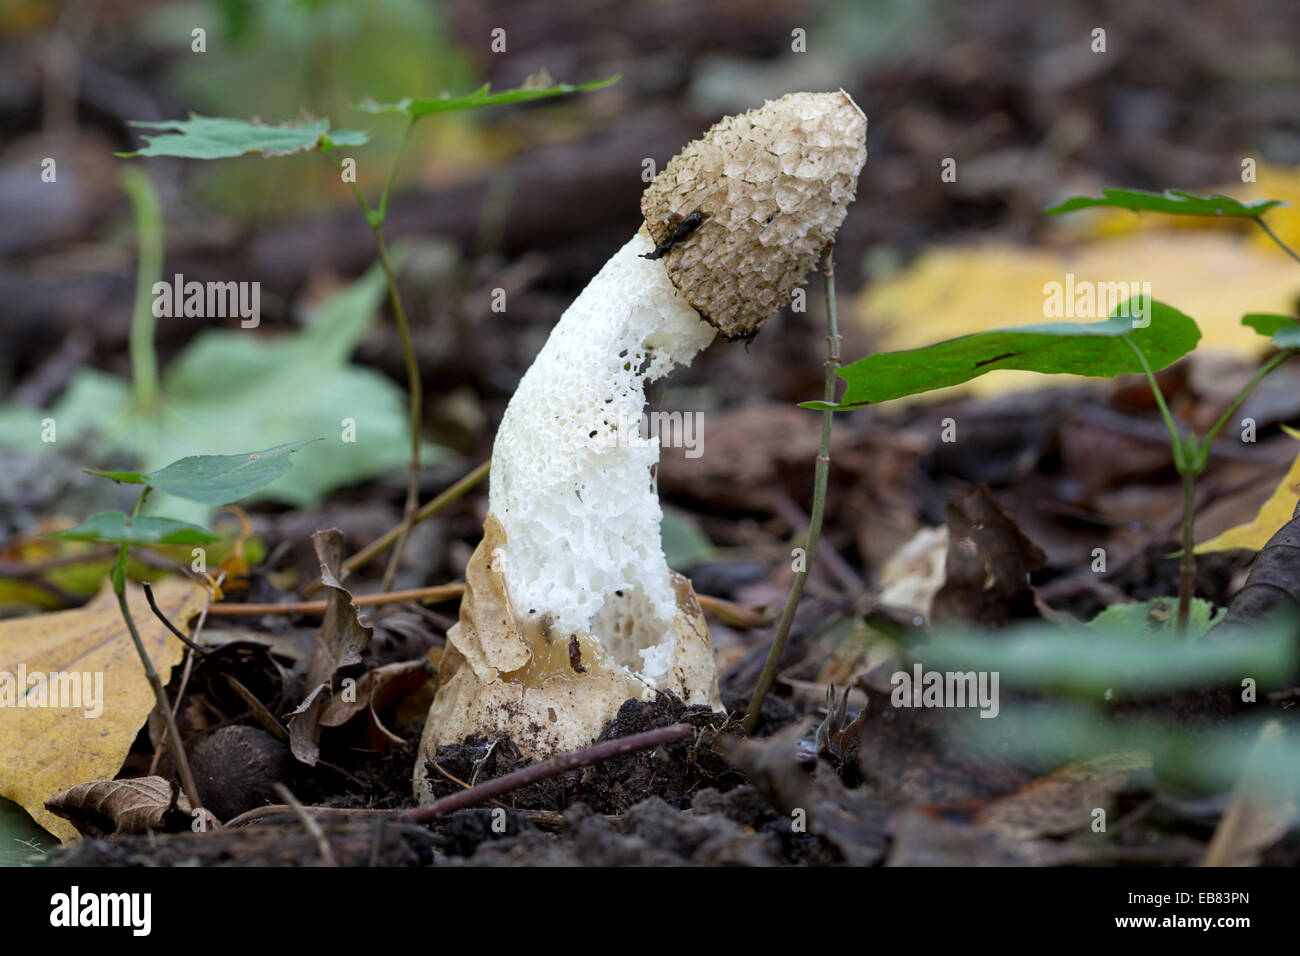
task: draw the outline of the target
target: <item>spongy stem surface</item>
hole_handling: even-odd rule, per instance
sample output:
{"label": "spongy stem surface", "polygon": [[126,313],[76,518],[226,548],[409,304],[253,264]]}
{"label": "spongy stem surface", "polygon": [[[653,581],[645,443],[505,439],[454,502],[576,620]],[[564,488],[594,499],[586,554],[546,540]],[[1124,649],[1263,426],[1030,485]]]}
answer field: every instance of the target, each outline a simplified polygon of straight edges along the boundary
{"label": "spongy stem surface", "polygon": [[715,332],[682,297],[667,275],[663,261],[642,258],[655,247],[644,229],[614,255],[566,311],[521,382],[506,411],[493,451],[489,507],[505,528],[506,545],[498,551],[513,609],[521,619],[542,619],[559,633],[586,631],[606,644],[610,636],[599,633],[601,610],[613,601],[647,608],[655,621],[639,621],[644,676],[651,678],[671,661],[654,650],[658,634],[667,642],[677,603],[660,541],[661,509],[650,469],[659,459],[658,440],[640,438],[639,425],[645,404],[645,384],[688,362],[713,339]]}

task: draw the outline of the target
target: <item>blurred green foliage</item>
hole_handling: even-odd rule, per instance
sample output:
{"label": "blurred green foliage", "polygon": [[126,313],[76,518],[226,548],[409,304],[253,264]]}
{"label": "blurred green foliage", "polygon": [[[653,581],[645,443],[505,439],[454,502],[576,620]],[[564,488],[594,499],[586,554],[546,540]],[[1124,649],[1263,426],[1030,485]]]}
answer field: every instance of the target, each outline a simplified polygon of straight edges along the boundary
{"label": "blurred green foliage", "polygon": [[[445,25],[439,3],[412,0],[193,0],[151,8],[139,28],[173,46],[177,35],[187,36],[197,24],[207,28],[207,52],[189,54],[174,60],[167,82],[188,110],[211,115],[255,116],[267,123],[326,117],[346,127],[363,119],[356,106],[367,97],[387,102],[416,93],[432,95],[475,86],[477,79],[468,54],[457,47]],[[322,193],[331,188],[343,199],[336,170],[325,163],[291,168],[261,165],[250,158],[198,171],[200,195],[224,212],[245,216],[288,213],[320,206]],[[374,124],[372,133],[373,178],[366,176],[370,161],[362,163],[362,181],[379,182],[397,148],[403,129],[391,124]],[[463,137],[463,125],[422,129],[412,146],[416,152]]]}

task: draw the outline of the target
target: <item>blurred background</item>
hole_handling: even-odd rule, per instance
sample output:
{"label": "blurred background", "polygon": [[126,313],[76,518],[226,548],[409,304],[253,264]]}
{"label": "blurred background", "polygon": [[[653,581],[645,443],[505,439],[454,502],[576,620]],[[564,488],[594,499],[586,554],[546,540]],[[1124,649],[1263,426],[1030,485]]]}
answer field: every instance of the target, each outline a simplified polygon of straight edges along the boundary
{"label": "blurred background", "polygon": [[[128,437],[102,442],[132,374],[127,344],[136,282],[138,229],[120,179],[126,166],[147,173],[161,199],[165,277],[261,282],[262,324],[254,332],[231,320],[160,319],[155,334],[165,402],[192,402],[171,424],[175,446],[223,454],[300,438],[310,419],[284,418],[288,395],[258,390],[220,366],[215,332],[285,347],[374,262],[373,237],[336,169],[315,155],[208,162],[114,157],[142,144],[129,122],[182,118],[189,112],[279,122],[317,116],[372,137],[355,151],[359,186],[374,202],[403,130],[402,119],[359,112],[357,103],[517,86],[542,72],[563,83],[622,76],[600,92],[423,120],[398,169],[386,235],[405,251],[401,276],[426,394],[426,498],[488,456],[494,427],[521,374],[570,300],[637,227],[647,159],[657,168],[719,118],[790,91],[846,88],[869,116],[868,163],[836,250],[846,359],[990,326],[1039,321],[1040,273],[1060,278],[1061,261],[1111,241],[1120,265],[1132,264],[1136,216],[1047,221],[1040,210],[1062,196],[1110,185],[1199,189],[1300,198],[1299,6],[1289,0],[1179,3],[896,0],[498,3],[475,0],[204,0],[200,2],[3,0],[0,20],[0,540],[32,534],[57,515],[79,516],[117,500],[79,470],[151,457]],[[1061,568],[1079,561],[1099,534],[1146,541],[1177,508],[1177,489],[1167,481],[1134,499],[1134,475],[1169,473],[1159,440],[1120,434],[1126,455],[1105,455],[1105,422],[1062,433],[1075,393],[1026,402],[1013,391],[982,398],[979,442],[940,448],[931,410],[846,415],[827,540],[846,560],[838,584],[871,581],[879,563],[924,524],[942,523],[945,494],[979,479],[1005,491],[1033,473],[1020,518]],[[710,411],[703,462],[665,460],[660,486],[687,519],[674,538],[679,566],[743,549],[748,559],[700,588],[733,595],[763,578],[763,543],[779,555],[809,496],[816,423],[792,404],[820,394],[824,343],[820,282],[812,282],[807,312],[782,314],[750,345],[716,346],[654,396],[662,406]],[[1174,229],[1137,237],[1160,257],[1126,278],[1164,277],[1154,292],[1200,319],[1218,310],[1230,324],[1251,308],[1293,308],[1300,286],[1259,240],[1236,232],[1184,252]],[[396,522],[403,494],[401,437],[310,487],[287,488],[254,516],[269,541],[292,539],[310,568],[309,532],[335,523],[359,546]],[[379,290],[339,306],[373,312],[339,362],[391,380],[373,402],[400,437],[405,378],[400,344]],[[470,502],[418,531],[401,580],[412,585],[458,575],[477,536],[483,502]],[[335,407],[361,379],[323,373],[298,379],[292,392]],[[1263,427],[1292,415],[1296,381],[1280,374]],[[35,423],[53,413],[63,429],[57,444],[40,443]],[[1182,411],[1194,418],[1208,393],[1190,387]],[[57,184],[40,180],[44,157],[57,157]],[[1099,460],[1126,462],[1119,471],[1077,470]],[[1257,161],[1258,181],[1242,183],[1242,158]],[[508,310],[492,312],[492,289],[506,290]],[[205,30],[206,52],[192,51],[194,29]],[[956,181],[940,177],[945,159],[956,159]],[[294,362],[329,365],[309,349]]]}
{"label": "blurred background", "polygon": [[[404,119],[358,109],[358,104],[619,76],[598,91],[422,119],[396,168],[387,223],[424,389],[422,502],[487,461],[497,424],[519,380],[567,305],[638,227],[645,177],[721,118],[793,91],[846,89],[868,115],[868,161],[834,251],[844,361],[996,327],[1043,322],[1045,282],[1135,280],[1200,323],[1204,347],[1158,376],[1174,415],[1203,433],[1257,369],[1268,341],[1240,327],[1243,313],[1300,310],[1300,269],[1250,224],[1107,212],[1049,219],[1042,210],[1062,198],[1111,186],[1212,192],[1291,203],[1266,215],[1276,234],[1300,248],[1300,5],[1293,0],[1058,0],[638,0],[442,0],[0,0],[0,617],[80,606],[104,584],[113,549],[44,537],[99,510],[131,508],[134,491],[84,474],[83,468],[157,468],[184,454],[236,454],[321,436],[240,515],[199,513],[159,493],[150,507],[216,525],[212,562],[248,558],[246,581],[227,581],[228,602],[284,602],[320,573],[310,535],[337,526],[351,555],[398,524],[407,488],[406,368],[369,225],[334,165],[317,153],[210,161],[119,157],[144,145],[133,125],[201,114],[275,124],[320,118],[370,139],[341,153],[357,162],[357,188],[375,204],[403,137]],[[825,711],[827,685],[858,687],[841,705],[862,708],[897,647],[944,620],[995,631],[1026,620],[1073,626],[1112,606],[1174,595],[1183,490],[1147,383],[995,373],[958,390],[836,416],[824,531],[761,732]],[[750,344],[717,344],[650,394],[655,409],[704,412],[701,458],[668,448],[657,472],[669,564],[690,574],[697,591],[759,613],[710,617],[725,705],[744,707],[767,654],[770,620],[792,585],[791,552],[808,526],[820,417],[796,404],[822,395],[826,341],[822,281],[812,278],[805,310],[782,312]],[[1300,374],[1293,361],[1270,376],[1241,409],[1258,433],[1250,444],[1225,431],[1197,488],[1197,539],[1247,523],[1300,459],[1282,425],[1300,423]],[[862,731],[861,766],[889,799],[970,807],[1029,779],[940,744],[939,715],[886,710]],[[488,497],[482,485],[412,530],[395,588],[457,581],[480,537]],[[151,281],[181,274],[187,282],[258,282],[262,319],[165,317],[148,327]],[[435,658],[457,606],[408,603],[373,612],[372,664]],[[1166,805],[1126,833],[1137,862],[1199,860],[1200,842],[1148,843],[1169,820],[1207,840],[1223,802]],[[1255,550],[1235,547],[1200,558],[1195,582],[1205,621],[1242,589]],[[204,639],[312,647],[316,626],[287,614],[224,630],[214,614]],[[1222,795],[1246,746],[1227,737],[1180,751]],[[1045,653],[1051,688],[1088,679],[1098,640],[1087,631],[1069,654]],[[189,549],[137,549],[129,573],[154,580],[191,567]],[[1188,726],[1221,719],[1219,697],[1151,708]],[[967,862],[991,845],[961,837],[939,855],[895,855],[905,862]],[[1105,681],[1080,696],[1121,716],[1141,707]],[[883,854],[885,819],[857,809],[873,850]],[[378,589],[382,559],[348,579],[357,594]],[[1146,746],[1129,726],[1093,749]],[[946,810],[915,823],[921,837],[957,819]],[[386,763],[404,796],[410,755]],[[210,724],[190,695],[183,718],[200,731]],[[1015,803],[1006,814],[1013,835],[1031,815]],[[1300,860],[1295,830],[1274,861]],[[1294,680],[1269,706],[1294,710]],[[1152,603],[1151,632],[1167,623],[1169,607]],[[1167,645],[1146,643],[1163,674]],[[986,558],[953,560],[969,542]],[[1150,808],[1145,789],[1122,807]],[[1057,831],[1078,829],[1072,806]]]}

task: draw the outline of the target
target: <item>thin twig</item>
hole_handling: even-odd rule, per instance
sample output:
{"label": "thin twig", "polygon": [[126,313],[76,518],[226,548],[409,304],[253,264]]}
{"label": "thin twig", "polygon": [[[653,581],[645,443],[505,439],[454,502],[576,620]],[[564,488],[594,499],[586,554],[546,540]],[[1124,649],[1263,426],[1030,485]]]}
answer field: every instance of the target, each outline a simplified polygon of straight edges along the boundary
{"label": "thin twig", "polygon": [[235,677],[228,673],[222,675],[228,684],[244,702],[249,708],[254,719],[268,732],[282,741],[288,742],[292,739],[288,730],[256,696],[253,692]]}
{"label": "thin twig", "polygon": [[[338,819],[343,818],[375,818],[379,820],[395,819],[409,811],[399,808],[343,808],[314,806],[309,809],[314,818]],[[261,806],[245,812],[223,824],[223,829],[239,828],[257,822],[296,814],[292,807],[286,804],[273,804]],[[561,827],[564,822],[562,814],[554,811],[523,809],[514,809],[513,812],[528,819],[538,826]],[[608,820],[614,820],[616,815],[602,815]]]}
{"label": "thin twig", "polygon": [[429,758],[429,763],[444,777],[464,789],[470,789],[472,785],[457,777],[445,769],[434,758]]}
{"label": "thin twig", "polygon": [[713,613],[729,626],[743,630],[749,630],[769,626],[772,622],[772,616],[764,611],[750,608],[725,599],[696,592],[696,598],[702,609]]}
{"label": "thin twig", "polygon": [[603,742],[572,752],[559,755],[422,805],[403,814],[403,819],[409,822],[424,823],[456,810],[467,808],[537,782],[580,767],[685,739],[693,735],[695,728],[688,724],[675,724],[663,728]]}
{"label": "thin twig", "polygon": [[[768,655],[749,704],[743,724],[746,734],[752,735],[759,718],[764,700],[773,683],[815,555],[823,517],[830,462],[830,448],[834,410],[823,411],[822,435],[815,468],[814,494],[803,565],[796,575]],[[833,243],[827,245],[823,260],[828,332],[828,356],[825,366],[824,398],[827,403],[834,403],[836,396],[836,372],[840,366],[839,338],[833,260]]]}
{"label": "thin twig", "polygon": [[[209,610],[210,615],[224,617],[250,617],[281,614],[320,614],[327,610],[328,600],[276,603],[214,603]],[[370,595],[354,596],[352,601],[357,607],[377,606],[414,601],[436,604],[463,596],[466,587],[462,582],[443,585]],[[770,616],[759,610],[746,607],[724,599],[697,592],[696,597],[702,608],[716,614],[731,626],[741,629],[754,629],[771,624]]]}
{"label": "thin twig", "polygon": [[[427,761],[431,765],[445,778],[459,786],[464,790],[470,789],[472,785],[462,780],[442,767],[436,760],[431,757]],[[497,806],[508,809],[505,804],[495,798],[489,801]]]}
{"label": "thin twig", "polygon": [[[251,617],[272,614],[321,614],[327,610],[328,600],[298,602],[252,604],[218,603],[211,606],[210,615],[224,617]],[[429,603],[438,603],[459,597],[464,593],[465,585],[460,583],[451,584],[353,597],[353,603],[359,607],[385,605],[407,601],[421,601]]]}
{"label": "thin twig", "polygon": [[274,786],[276,791],[288,806],[293,808],[308,832],[317,844],[322,860],[323,865],[333,867],[338,865],[335,857],[324,833],[317,822],[307,812],[305,808],[284,784],[277,782]]}
{"label": "thin twig", "polygon": [[[866,584],[832,545],[830,541],[822,540],[819,545],[819,553],[822,562],[830,575],[836,579],[841,587],[852,594],[860,594],[866,590]],[[784,488],[777,487],[770,492],[768,499],[773,511],[788,524],[792,532],[797,534],[800,528],[808,526],[809,518]]]}
{"label": "thin twig", "polygon": [[[192,673],[194,658],[193,652],[186,654],[185,664],[179,684],[176,698],[172,705],[173,718],[178,716],[187,687]],[[192,630],[193,637],[196,641],[206,621],[208,611],[211,606],[213,597],[213,591],[209,590],[206,602]],[[155,751],[149,766],[149,776],[155,775],[161,756],[161,751]],[[215,581],[216,588],[220,588],[225,579],[226,572],[222,570]]]}
{"label": "thin twig", "polygon": [[149,582],[142,582],[142,587],[149,605],[154,614],[165,626],[168,630],[190,649],[201,655],[207,655],[207,650],[192,640],[175,627],[158,606]]}

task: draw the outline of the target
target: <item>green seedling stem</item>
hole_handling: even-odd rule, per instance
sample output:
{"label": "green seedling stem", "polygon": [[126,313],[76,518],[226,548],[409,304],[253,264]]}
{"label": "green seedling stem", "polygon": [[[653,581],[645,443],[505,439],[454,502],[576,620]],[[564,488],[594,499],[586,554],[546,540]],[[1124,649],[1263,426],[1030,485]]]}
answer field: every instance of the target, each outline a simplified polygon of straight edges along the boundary
{"label": "green seedling stem", "polygon": [[135,400],[142,407],[150,407],[156,402],[159,391],[157,364],[154,340],[157,322],[152,307],[152,288],[161,275],[163,258],[163,223],[158,196],[147,174],[133,167],[127,167],[122,171],[120,182],[131,203],[138,239],[138,257],[135,295],[128,343]]}
{"label": "green seedling stem", "polygon": [[[118,558],[112,573],[112,582],[119,608],[156,700],[156,707],[165,722],[168,739],[183,789],[193,808],[198,809],[203,805],[164,686],[142,641],[128,606],[125,584],[125,572],[129,546],[123,543],[119,548]],[[137,500],[131,517],[137,517],[152,488],[146,485]]]}
{"label": "green seedling stem", "polygon": [[373,209],[355,182],[349,183],[372,230],[380,263],[386,279],[390,301],[402,344],[406,367],[409,401],[410,456],[407,493],[402,519],[381,584],[381,593],[391,589],[411,527],[415,524],[419,501],[420,455],[423,401],[421,380],[408,319],[383,232],[387,212],[389,195],[402,154],[417,121],[410,119],[385,181],[378,208]]}
{"label": "green seedling stem", "polygon": [[1182,548],[1180,553],[1178,606],[1175,632],[1181,637],[1186,636],[1195,584],[1195,502],[1197,479],[1207,466],[1210,449],[1215,439],[1247,398],[1267,375],[1296,353],[1296,350],[1284,350],[1270,358],[1256,373],[1203,437],[1191,432],[1181,433],[1166,403],[1153,371],[1141,349],[1129,337],[1123,339],[1133,352],[1142,366],[1154,398],[1171,437],[1171,448],[1176,469],[1180,476],[1183,494],[1181,525]]}
{"label": "green seedling stem", "polygon": [[[793,622],[817,548],[823,518],[830,463],[830,449],[834,410],[829,408],[823,412],[821,439],[815,467],[814,493],[806,544],[805,559],[801,570],[797,572],[765,663],[748,706],[743,724],[746,735],[752,735],[759,719],[763,703],[773,683]],[[833,248],[828,247],[824,255],[823,267],[828,327],[828,356],[825,366],[824,402],[834,403],[836,396],[836,372],[840,366],[840,353],[833,256]]]}

